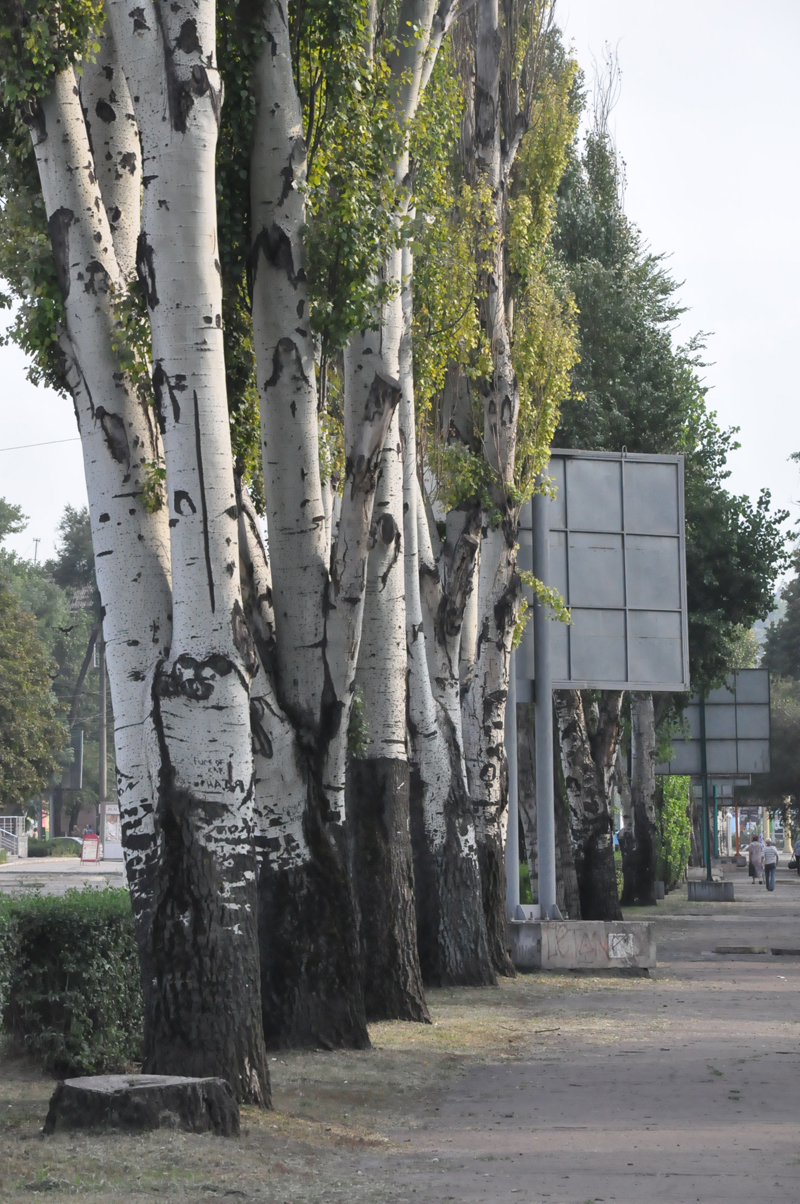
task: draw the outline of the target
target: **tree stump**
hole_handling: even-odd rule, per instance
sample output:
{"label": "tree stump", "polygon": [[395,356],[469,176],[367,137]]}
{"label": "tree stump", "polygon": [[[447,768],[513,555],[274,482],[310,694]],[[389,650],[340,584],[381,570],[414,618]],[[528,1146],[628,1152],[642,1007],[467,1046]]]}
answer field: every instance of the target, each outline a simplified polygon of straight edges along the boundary
{"label": "tree stump", "polygon": [[152,1075],[104,1075],[70,1079],[59,1083],[52,1097],[44,1128],[44,1134],[76,1129],[97,1129],[112,1128],[129,1132],[138,1132],[161,1128],[172,1128],[197,1133],[211,1132],[220,1136],[239,1136],[239,1107],[229,1083],[221,1078],[198,1078]]}

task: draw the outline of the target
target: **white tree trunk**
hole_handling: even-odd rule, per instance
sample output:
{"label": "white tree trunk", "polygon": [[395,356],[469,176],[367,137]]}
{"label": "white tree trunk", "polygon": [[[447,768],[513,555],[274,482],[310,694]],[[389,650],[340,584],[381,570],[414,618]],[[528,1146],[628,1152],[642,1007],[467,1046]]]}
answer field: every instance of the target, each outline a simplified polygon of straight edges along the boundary
{"label": "white tree trunk", "polygon": [[328,574],[329,543],[320,473],[314,339],[311,332],[302,232],[306,217],[303,190],[306,179],[306,156],[300,103],[294,87],[288,29],[284,10],[277,0],[266,0],[264,27],[267,39],[255,71],[257,117],[251,158],[252,308],[261,415],[262,455],[277,638],[277,681],[279,698],[296,722],[315,734],[319,730],[324,678],[323,640],[325,629],[324,601]]}
{"label": "white tree trunk", "polygon": [[151,880],[158,854],[154,817],[156,792],[146,764],[144,729],[149,703],[146,684],[160,658],[167,654],[172,640],[167,512],[147,513],[141,499],[148,463],[159,459],[159,443],[151,411],[141,402],[111,348],[115,325],[112,309],[113,291],[123,287],[106,212],[100,196],[73,70],[58,75],[30,126],[67,320],[62,344],[82,442],[97,578],[103,609],[104,639],[116,726],[115,741],[118,782],[128,874],[135,908],[140,913],[149,909]]}
{"label": "white tree trunk", "polygon": [[423,974],[432,985],[478,985],[495,981],[489,959],[482,903],[474,823],[467,793],[458,680],[459,616],[464,608],[474,570],[477,540],[465,522],[464,539],[455,543],[457,551],[446,560],[442,549],[439,567],[433,557],[418,477],[411,336],[412,313],[411,300],[412,252],[404,249],[403,288],[404,324],[400,348],[401,436],[404,451],[403,472],[408,712],[412,756],[411,811],[414,834],[418,940]]}
{"label": "white tree trunk", "polygon": [[142,170],[139,136],[133,105],[110,25],[106,24],[98,37],[100,51],[95,60],[84,63],[79,84],[81,101],[94,164],[112,236],[114,249],[122,280],[129,284],[136,276],[136,250],[140,229]]}
{"label": "white tree trunk", "polygon": [[[241,1098],[262,1101],[268,1088],[263,1041],[257,944],[252,752],[249,713],[249,685],[258,661],[240,603],[238,521],[231,451],[223,348],[221,283],[216,232],[215,154],[222,94],[215,58],[215,7],[212,0],[198,0],[191,11],[150,1],[137,8],[109,0],[108,13],[133,102],[142,147],[143,199],[136,265],[150,315],[154,394],[165,453],[171,543],[173,634],[169,660],[156,671],[152,694],[153,776],[159,781],[159,818],[166,871],[157,879],[152,940],[171,947],[171,964],[159,964],[156,976],[165,1000],[154,1018],[145,1065],[168,1069],[219,1061]],[[230,999],[225,981],[237,980],[238,1015],[224,1015]]]}

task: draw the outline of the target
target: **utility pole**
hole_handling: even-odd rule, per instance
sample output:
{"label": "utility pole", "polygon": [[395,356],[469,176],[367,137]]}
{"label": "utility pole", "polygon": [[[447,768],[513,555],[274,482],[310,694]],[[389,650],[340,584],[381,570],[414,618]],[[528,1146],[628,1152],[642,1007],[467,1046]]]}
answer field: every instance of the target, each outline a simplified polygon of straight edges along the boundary
{"label": "utility pole", "polygon": [[99,683],[99,721],[98,744],[99,751],[98,772],[98,790],[101,812],[107,800],[107,687],[105,645],[101,631],[97,641],[98,653]]}
{"label": "utility pole", "polygon": [[38,546],[41,541],[40,538],[33,538],[34,548],[34,557],[33,561],[34,567],[37,565],[38,551]]}
{"label": "utility pole", "polygon": [[517,726],[516,705],[516,654],[512,651],[510,660],[509,681],[505,715],[505,740],[508,768],[509,791],[505,856],[506,880],[506,908],[508,917],[515,917],[516,909],[520,903],[519,811],[518,804]]}

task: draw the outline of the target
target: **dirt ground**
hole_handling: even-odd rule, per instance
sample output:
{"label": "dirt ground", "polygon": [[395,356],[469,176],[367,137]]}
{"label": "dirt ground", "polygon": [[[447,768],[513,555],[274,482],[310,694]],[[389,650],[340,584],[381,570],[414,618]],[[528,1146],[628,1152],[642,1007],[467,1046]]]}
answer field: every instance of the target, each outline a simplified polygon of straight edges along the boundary
{"label": "dirt ground", "polygon": [[84,1196],[98,1203],[171,1198],[182,1204],[225,1198],[274,1204],[315,1204],[525,1200],[530,1204],[566,1204],[768,1200],[795,1201],[800,1193],[800,878],[781,869],[774,895],[736,873],[736,904],[688,905],[685,888],[655,908],[629,914],[656,921],[659,967],[649,980],[528,974],[495,989],[430,991],[431,1026],[383,1024],[372,1027],[373,1049],[363,1053],[286,1053],[272,1060],[275,1111],[243,1110],[242,1138],[227,1140],[162,1132],[143,1136],[40,1136],[53,1084],[19,1059],[0,1061],[0,1201],[18,1204],[44,1192],[52,1203]]}

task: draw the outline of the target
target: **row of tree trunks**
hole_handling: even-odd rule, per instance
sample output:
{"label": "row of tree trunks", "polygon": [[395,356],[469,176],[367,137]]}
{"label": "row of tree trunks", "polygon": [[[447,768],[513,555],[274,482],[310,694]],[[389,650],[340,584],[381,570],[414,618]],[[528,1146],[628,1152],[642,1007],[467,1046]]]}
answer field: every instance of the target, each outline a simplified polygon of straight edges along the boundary
{"label": "row of tree trunks", "polygon": [[[350,801],[368,1016],[375,1018],[428,1019],[421,981],[473,984],[493,980],[482,920],[474,837],[464,786],[460,715],[445,714],[429,672],[438,636],[425,621],[420,586],[419,502],[411,341],[413,257],[409,248],[388,252],[383,277],[392,290],[374,330],[355,336],[345,352],[345,405],[349,405],[368,366],[379,363],[383,372],[400,379],[401,401],[398,426],[392,428],[384,451],[375,516],[357,680],[363,697],[368,746],[350,766]],[[454,17],[456,4],[429,0],[402,0],[397,19],[400,33],[388,58],[394,107],[400,127],[407,136],[445,32]],[[409,201],[409,149],[406,135],[392,169],[400,201],[398,223]],[[459,612],[449,641],[458,657]],[[413,760],[410,775],[407,743]]]}
{"label": "row of tree trunks", "polygon": [[656,905],[655,884],[657,869],[657,846],[655,792],[656,729],[652,693],[635,693],[630,694],[631,722],[631,772],[629,789],[619,754],[617,777],[621,782],[624,824],[619,835],[623,864],[623,891],[621,901],[623,906],[638,905],[645,906]]}
{"label": "row of tree trunks", "polygon": [[586,920],[617,920],[622,918],[617,891],[610,796],[613,769],[620,736],[620,714],[623,692],[602,691],[598,700],[590,697],[585,701],[579,690],[555,690],[554,696],[566,796],[568,803],[582,918]]}

